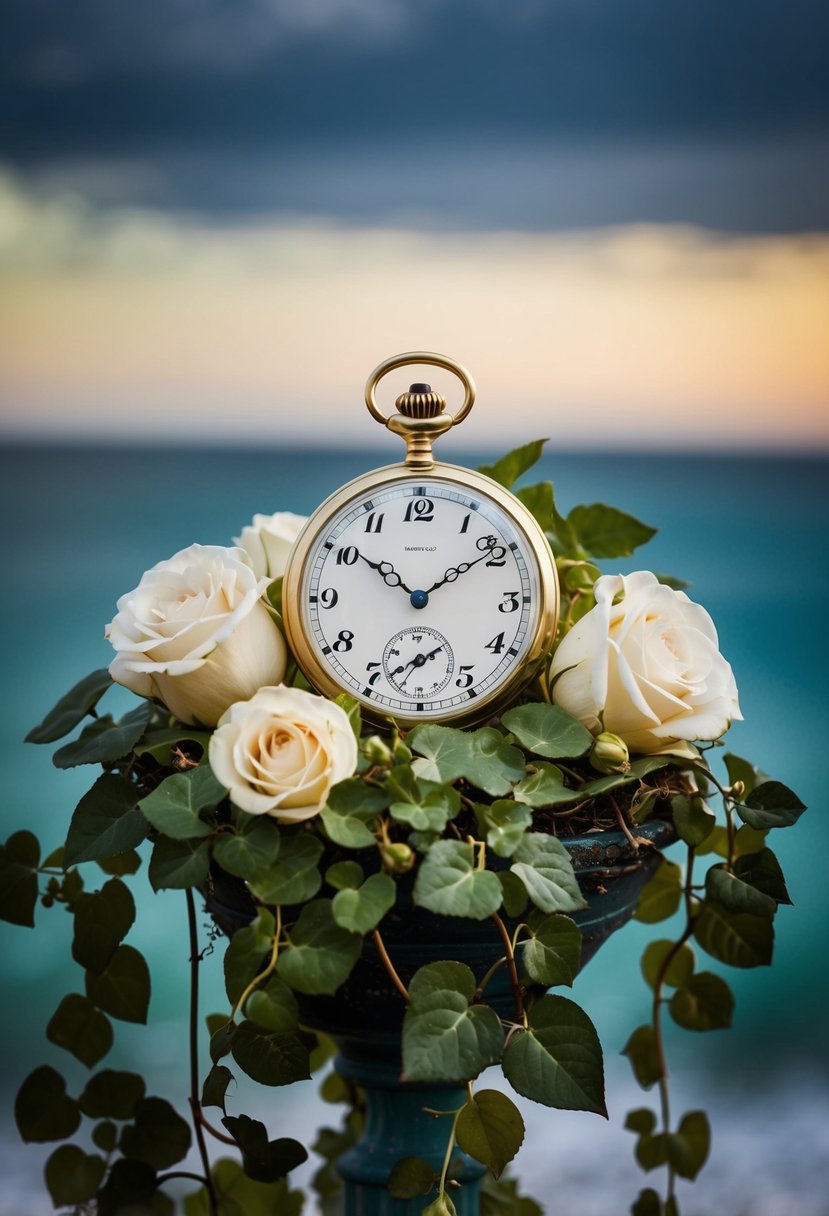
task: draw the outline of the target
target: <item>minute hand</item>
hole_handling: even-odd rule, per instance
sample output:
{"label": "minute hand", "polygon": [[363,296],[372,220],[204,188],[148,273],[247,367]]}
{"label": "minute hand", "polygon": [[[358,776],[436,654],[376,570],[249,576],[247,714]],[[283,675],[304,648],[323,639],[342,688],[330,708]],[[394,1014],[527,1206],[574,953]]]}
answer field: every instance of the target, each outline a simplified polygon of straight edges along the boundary
{"label": "minute hand", "polygon": [[411,594],[411,590],[403,581],[390,562],[386,561],[376,562],[370,560],[361,553],[359,553],[359,557],[371,567],[379,572],[387,586],[394,587],[400,587],[407,593]]}
{"label": "minute hand", "polygon": [[458,567],[451,567],[446,570],[443,577],[428,588],[427,594],[431,594],[432,592],[446,583],[455,581],[461,574],[465,573],[474,566],[480,562],[493,556],[494,550],[497,546],[488,549],[478,558],[470,562],[462,562]]}

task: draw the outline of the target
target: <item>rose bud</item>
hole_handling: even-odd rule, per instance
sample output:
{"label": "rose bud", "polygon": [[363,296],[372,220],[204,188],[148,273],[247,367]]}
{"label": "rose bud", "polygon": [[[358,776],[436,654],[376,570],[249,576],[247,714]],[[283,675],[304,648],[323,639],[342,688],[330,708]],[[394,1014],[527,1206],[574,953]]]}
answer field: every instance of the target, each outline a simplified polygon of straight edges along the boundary
{"label": "rose bud", "polygon": [[589,761],[592,767],[597,771],[604,774],[625,773],[629,770],[630,766],[628,747],[621,738],[610,732],[602,732],[596,738],[589,756]]}

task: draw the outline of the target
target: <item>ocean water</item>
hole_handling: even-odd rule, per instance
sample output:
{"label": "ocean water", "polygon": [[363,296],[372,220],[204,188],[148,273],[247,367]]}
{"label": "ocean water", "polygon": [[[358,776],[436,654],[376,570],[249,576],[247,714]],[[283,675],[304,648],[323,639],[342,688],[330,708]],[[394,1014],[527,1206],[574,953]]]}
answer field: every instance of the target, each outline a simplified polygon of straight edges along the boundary
{"label": "ocean water", "polygon": [[[788,878],[795,907],[780,909],[774,967],[727,974],[737,996],[735,1030],[703,1036],[677,1031],[668,1040],[679,1109],[705,1104],[714,1124],[713,1159],[694,1188],[684,1188],[684,1216],[828,1216],[824,1180],[829,1120],[825,872],[829,830],[822,786],[828,735],[826,605],[829,588],[829,466],[826,459],[550,452],[540,470],[554,480],[561,508],[601,499],[628,510],[661,529],[655,539],[630,561],[602,563],[607,570],[645,568],[683,576],[717,623],[722,649],[735,670],[745,720],[729,732],[729,745],[796,789],[811,809],[798,826],[772,840]],[[102,633],[120,594],[134,587],[144,569],[193,541],[228,544],[257,511],[309,511],[345,480],[394,457],[394,451],[275,451],[19,447],[0,450],[0,496],[2,503],[4,694],[0,707],[0,752],[4,777],[1,838],[26,825],[38,834],[47,852],[63,839],[74,805],[91,782],[90,770],[57,773],[47,749],[22,744],[24,733],[74,681],[111,658]],[[627,1065],[616,1056],[631,1029],[647,1016],[648,993],[637,972],[645,928],[633,924],[612,939],[576,983],[575,996],[591,1013],[607,1049],[610,1122],[535,1109],[532,1134],[517,1163],[524,1187],[545,1200],[550,1216],[624,1212],[644,1179],[632,1161],[629,1135],[621,1130],[626,1105],[648,1102],[628,1080]],[[83,1086],[84,1068],[42,1039],[45,1025],[64,992],[82,990],[82,973],[68,958],[69,917],[58,909],[37,911],[44,933],[0,925],[4,978],[2,1041],[5,1047],[0,1124],[0,1216],[38,1216],[51,1210],[39,1177],[49,1146],[20,1146],[9,1110],[19,1083],[34,1066],[49,1062],[67,1076],[71,1093]],[[185,1090],[183,994],[187,985],[183,896],[172,891],[155,896],[141,874],[135,882],[140,924],[129,938],[147,953],[154,979],[149,1027],[116,1026],[116,1048],[104,1064],[147,1068],[158,1092],[182,1106]],[[276,1135],[287,1124],[311,1127],[330,1117],[308,1084],[296,1097],[278,1092],[257,1097]],[[223,1007],[220,969],[210,957],[204,966],[204,1011]],[[449,458],[470,466],[493,456],[457,450]],[[131,703],[128,694],[116,693],[112,705]]]}

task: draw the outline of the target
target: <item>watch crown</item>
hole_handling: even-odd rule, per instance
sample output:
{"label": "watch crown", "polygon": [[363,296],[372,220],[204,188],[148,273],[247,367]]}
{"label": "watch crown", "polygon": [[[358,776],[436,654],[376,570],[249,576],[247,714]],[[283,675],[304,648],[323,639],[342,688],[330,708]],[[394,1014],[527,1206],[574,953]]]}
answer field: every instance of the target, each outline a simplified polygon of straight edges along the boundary
{"label": "watch crown", "polygon": [[420,419],[437,417],[446,409],[446,400],[426,383],[412,383],[408,391],[397,397],[395,404],[398,411],[403,417]]}

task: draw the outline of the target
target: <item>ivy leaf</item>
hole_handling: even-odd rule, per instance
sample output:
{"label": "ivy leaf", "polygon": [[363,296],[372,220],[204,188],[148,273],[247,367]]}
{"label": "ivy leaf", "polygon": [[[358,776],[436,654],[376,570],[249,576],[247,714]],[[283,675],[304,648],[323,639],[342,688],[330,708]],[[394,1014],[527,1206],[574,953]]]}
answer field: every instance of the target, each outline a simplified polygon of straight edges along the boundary
{"label": "ivy leaf", "polygon": [[680,866],[662,857],[654,873],[641,892],[634,915],[635,919],[648,924],[655,923],[668,918],[676,912],[679,906],[682,894],[682,871]]}
{"label": "ivy leaf", "polygon": [[201,1097],[202,1106],[211,1107],[217,1107],[224,1111],[225,1107],[227,1089],[234,1079],[230,1069],[223,1065],[213,1064],[204,1082]]}
{"label": "ivy leaf", "polygon": [[263,902],[273,905],[291,905],[305,903],[316,895],[322,883],[322,877],[316,865],[325,847],[318,837],[301,829],[293,833],[283,832],[277,860],[263,873],[250,883],[251,890]]}
{"label": "ivy leaf", "polygon": [[737,857],[734,867],[736,877],[772,898],[778,903],[791,904],[781,867],[774,853],[769,848],[763,848],[759,851]]}
{"label": "ivy leaf", "polygon": [[75,685],[61,698],[40,724],[28,733],[25,741],[40,744],[53,742],[69,733],[97,703],[113,682],[108,670],[104,668],[93,672]]}
{"label": "ivy leaf", "polygon": [[40,858],[40,846],[36,837],[30,831],[17,831],[0,848],[0,918],[10,923],[34,928],[35,922],[34,913],[39,891],[37,870]]}
{"label": "ivy leaf", "polygon": [[504,1094],[496,1090],[481,1090],[471,1096],[461,1111],[457,1121],[456,1134],[458,1146],[476,1160],[487,1166],[497,1179],[519,1150],[524,1139],[525,1129],[521,1115],[514,1103]]}
{"label": "ivy leaf", "polygon": [[468,1081],[500,1058],[503,1049],[504,1032],[497,1014],[487,1005],[469,1005],[475,990],[474,974],[463,963],[448,962],[425,965],[416,972],[409,987],[410,1000],[403,1022],[403,1077],[410,1081]]}
{"label": "ivy leaf", "polygon": [[575,506],[568,515],[568,524],[575,531],[584,550],[593,558],[606,558],[627,557],[656,534],[657,529],[645,524],[633,516],[602,503]]}
{"label": "ivy leaf", "polygon": [[65,1139],[74,1134],[80,1125],[81,1115],[77,1102],[66,1094],[66,1081],[56,1070],[48,1066],[42,1066],[30,1073],[22,1083],[15,1102],[15,1118],[21,1138],[26,1142],[45,1142]]}
{"label": "ivy leaf", "polygon": [[708,838],[716,825],[716,818],[701,796],[696,795],[676,795],[671,798],[673,821],[678,834],[685,844],[696,847]]}
{"label": "ivy leaf", "polygon": [[[642,956],[641,967],[643,975],[648,985],[655,990],[661,969],[668,955],[673,951],[675,943],[668,939],[659,939],[648,944]],[[695,966],[695,958],[693,950],[687,943],[683,943],[669,964],[662,981],[670,987],[683,987],[690,982]]]}
{"label": "ivy leaf", "polygon": [[201,811],[215,808],[226,796],[226,790],[219,783],[208,766],[199,766],[166,778],[158,787],[137,805],[151,825],[164,835],[175,840],[183,840],[211,835],[213,829],[199,817]]}
{"label": "ivy leaf", "polygon": [[120,1216],[137,1208],[142,1214],[152,1212],[156,1216],[173,1216],[169,1207],[161,1207],[168,1197],[158,1190],[156,1171],[146,1163],[126,1158],[119,1158],[112,1164],[105,1184],[101,1190],[98,1199],[97,1216]]}
{"label": "ivy leaf", "polygon": [[605,1101],[602,1053],[595,1027],[585,1012],[573,1002],[560,996],[543,995],[528,1012],[528,1028],[515,1031],[506,1047],[503,1060],[504,1075],[517,1092],[534,1101],[559,1109],[586,1110],[607,1116]]}
{"label": "ivy leaf", "polygon": [[53,763],[57,769],[67,769],[81,765],[114,761],[128,754],[144,732],[152,714],[151,702],[145,702],[116,722],[108,715],[93,722],[83,729],[78,739],[63,746],[53,755]]}
{"label": "ivy leaf", "polygon": [[509,871],[499,871],[497,875],[502,891],[503,906],[509,917],[518,918],[523,914],[527,906],[529,897],[525,886],[517,876]]}
{"label": "ivy leaf", "polygon": [[370,825],[389,804],[390,799],[388,795],[380,791],[370,789],[358,778],[350,778],[334,786],[330,791],[327,804],[321,811],[321,818],[329,839],[347,848],[359,849],[375,845],[375,838]]}
{"label": "ivy leaf", "polygon": [[359,935],[342,929],[336,922],[333,915],[331,901],[323,899],[306,904],[291,932],[291,944],[279,955],[278,974],[296,991],[312,995],[334,993],[349,975],[361,951],[362,939]]}
{"label": "ivy leaf", "polygon": [[127,779],[105,772],[79,802],[74,812],[65,846],[64,863],[66,867],[88,860],[103,860],[136,847],[146,837],[148,825],[140,811],[136,809],[139,796],[136,787]]}
{"label": "ivy leaf", "polygon": [[222,834],[215,843],[213,855],[217,863],[226,871],[244,880],[255,880],[276,861],[280,847],[280,832],[273,820],[266,816],[253,817],[233,834]]}
{"label": "ivy leaf", "polygon": [[535,754],[551,758],[568,758],[582,756],[593,745],[593,736],[578,720],[558,706],[544,703],[531,703],[511,708],[502,717],[502,723],[518,740],[522,747]]}
{"label": "ivy leaf", "polygon": [[729,780],[732,785],[739,781],[743,782],[745,788],[744,796],[750,795],[757,785],[767,781],[768,777],[749,761],[742,758],[732,753],[726,753],[723,757]]}
{"label": "ivy leaf", "polygon": [[[214,1165],[213,1174],[216,1189],[222,1197],[222,1204],[219,1210],[220,1216],[274,1216],[275,1212],[282,1216],[301,1216],[303,1201],[302,1191],[289,1191],[286,1180],[268,1184],[255,1182],[246,1175],[238,1162],[229,1158],[222,1158]],[[206,1189],[202,1188],[186,1197],[184,1204],[184,1216],[212,1216],[211,1200]]]}
{"label": "ivy leaf", "polygon": [[157,839],[151,856],[148,873],[150,882],[154,890],[171,889],[183,889],[201,884],[206,880],[209,869],[209,844],[207,840],[198,838],[177,840],[162,835]]}
{"label": "ivy leaf", "polygon": [[397,884],[388,874],[377,873],[370,876],[360,888],[343,890],[337,893],[332,902],[332,908],[334,919],[341,928],[363,935],[374,930],[383,917],[395,903],[397,891]]}
{"label": "ivy leaf", "polygon": [[627,1056],[638,1084],[644,1089],[648,1089],[662,1078],[662,1069],[657,1049],[653,1026],[648,1023],[639,1027],[630,1035],[622,1054]]}
{"label": "ivy leaf", "polygon": [[513,450],[501,458],[492,466],[483,465],[478,467],[479,472],[491,478],[508,489],[517,481],[520,476],[535,464],[541,457],[544,445],[548,439],[532,441]]}
{"label": "ivy leaf", "polygon": [[298,1029],[299,1017],[297,1003],[292,990],[276,975],[272,975],[264,988],[257,988],[247,1000],[244,1011],[249,1020],[270,1031],[294,1032]]}
{"label": "ivy leaf", "polygon": [[528,939],[518,943],[524,968],[530,981],[549,987],[563,984],[571,986],[580,968],[582,940],[579,928],[570,918],[559,914],[544,915],[534,910],[528,919],[526,926],[531,935]]}
{"label": "ivy leaf", "polygon": [[130,1072],[107,1069],[98,1073],[89,1080],[85,1089],[79,1100],[80,1107],[88,1117],[99,1119],[103,1118],[124,1121],[133,1117],[137,1104],[145,1097],[145,1083],[140,1075]]}
{"label": "ivy leaf", "polygon": [[552,526],[554,515],[554,496],[552,483],[548,481],[524,487],[517,491],[516,495],[519,499],[528,509],[545,532]]}
{"label": "ivy leaf", "polygon": [[776,913],[777,905],[775,900],[729,872],[724,866],[713,866],[706,873],[706,895],[732,912],[772,917]]}
{"label": "ivy leaf", "polygon": [[224,975],[226,992],[231,1005],[235,1004],[251,981],[261,969],[265,956],[272,948],[276,926],[274,916],[268,909],[260,907],[256,916],[250,924],[235,932],[224,954]]}
{"label": "ivy leaf", "polygon": [[297,1033],[265,1030],[246,1019],[238,1027],[232,1041],[232,1054],[236,1062],[245,1073],[260,1084],[271,1086],[290,1085],[297,1081],[308,1079],[311,1075],[308,1049]]}
{"label": "ivy leaf", "polygon": [[119,878],[113,878],[98,892],[80,894],[75,904],[74,929],[72,957],[83,967],[99,973],[105,968],[135,920],[135,903],[127,886]]}
{"label": "ivy leaf", "polygon": [[697,1176],[708,1158],[711,1138],[709,1121],[704,1111],[693,1111],[684,1115],[676,1132],[668,1135],[668,1160],[678,1175],[689,1180],[694,1180]]}
{"label": "ivy leaf", "polygon": [[496,855],[502,857],[510,856],[518,846],[532,821],[532,815],[528,807],[511,799],[495,800],[492,804],[474,804],[480,827],[481,835],[485,834],[487,843]]}
{"label": "ivy leaf", "polygon": [[517,1180],[510,1177],[501,1177],[497,1182],[489,1175],[485,1173],[481,1187],[481,1216],[545,1216],[542,1208],[536,1201],[525,1195],[519,1193]]}
{"label": "ivy leaf", "polygon": [[139,951],[129,945],[121,945],[117,949],[104,970],[99,974],[90,971],[86,971],[86,992],[88,997],[98,1008],[123,1021],[145,1023],[150,999],[150,976],[145,959]]}
{"label": "ivy leaf", "polygon": [[399,1200],[409,1200],[429,1193],[437,1181],[437,1176],[431,1165],[421,1157],[411,1156],[397,1161],[390,1172],[387,1186],[392,1198]]}
{"label": "ivy leaf", "polygon": [[235,1117],[224,1117],[222,1123],[238,1144],[242,1152],[244,1170],[248,1177],[259,1182],[275,1182],[306,1161],[308,1156],[304,1146],[292,1139],[284,1138],[269,1141],[266,1128],[262,1123],[247,1116],[242,1115]]}
{"label": "ivy leaf", "polygon": [[557,838],[541,833],[529,833],[524,836],[513,854],[513,862],[510,868],[523,882],[532,901],[544,912],[572,912],[587,906],[579,887],[568,852],[564,846]]}
{"label": "ivy leaf", "polygon": [[525,767],[522,753],[507,742],[503,734],[495,728],[485,727],[475,731],[466,731],[430,724],[416,726],[407,739],[407,744],[420,756],[411,764],[416,777],[440,783],[450,782],[463,778],[475,787],[496,797],[508,794],[514,784],[524,775]]}
{"label": "ivy leaf", "polygon": [[136,1104],[133,1123],[123,1128],[120,1140],[120,1148],[125,1157],[142,1162],[158,1170],[167,1169],[183,1159],[189,1150],[191,1142],[191,1132],[188,1124],[166,1100],[156,1097],[144,1097]]}
{"label": "ivy leaf", "polygon": [[501,886],[494,872],[474,869],[474,852],[472,844],[451,840],[441,840],[430,847],[418,871],[413,894],[414,903],[434,913],[451,916],[461,916],[482,920],[499,910],[502,898]]}
{"label": "ivy leaf", "polygon": [[651,1110],[647,1108],[639,1108],[629,1112],[624,1125],[625,1129],[634,1132],[639,1135],[648,1135],[652,1134],[657,1124],[657,1119],[655,1113]]}
{"label": "ivy leaf", "polygon": [[55,1150],[46,1163],[44,1172],[46,1184],[55,1207],[74,1206],[87,1203],[95,1197],[106,1170],[106,1164],[103,1158],[96,1154],[87,1155],[75,1145],[64,1145]]}
{"label": "ivy leaf", "polygon": [[582,791],[569,789],[564,784],[564,776],[560,769],[552,764],[538,763],[531,772],[516,785],[513,794],[515,800],[539,809],[560,805],[572,804],[584,797]]}
{"label": "ivy leaf", "polygon": [[774,938],[773,922],[769,917],[733,912],[709,898],[705,901],[701,912],[694,924],[694,935],[700,946],[713,957],[731,966],[746,968],[770,964],[772,955]]}
{"label": "ivy leaf", "polygon": [[691,977],[686,984],[673,994],[668,1007],[673,1020],[685,1029],[702,1032],[717,1029],[724,1029],[731,1026],[734,1006],[734,997],[727,983],[712,972],[701,972]]}
{"label": "ivy leaf", "polygon": [[736,803],[736,810],[741,819],[756,830],[765,830],[793,825],[807,808],[790,788],[777,781],[766,781],[759,785],[749,794],[744,803]]}
{"label": "ivy leaf", "polygon": [[631,1210],[631,1216],[668,1216],[663,1211],[661,1201],[657,1192],[651,1188],[646,1188],[641,1191]]}
{"label": "ivy leaf", "polygon": [[68,1051],[88,1067],[94,1066],[111,1048],[113,1041],[112,1027],[106,1016],[98,1010],[88,998],[79,994],[66,994],[47,1025],[46,1036],[48,1040]]}
{"label": "ivy leaf", "polygon": [[410,766],[401,766],[390,773],[386,788],[394,799],[389,808],[392,818],[407,824],[417,831],[441,833],[460,808],[460,795],[451,785],[439,784],[425,780],[417,781]]}
{"label": "ivy leaf", "polygon": [[360,886],[364,880],[364,872],[360,864],[352,860],[343,860],[328,867],[325,873],[325,881],[336,890],[354,889]]}

